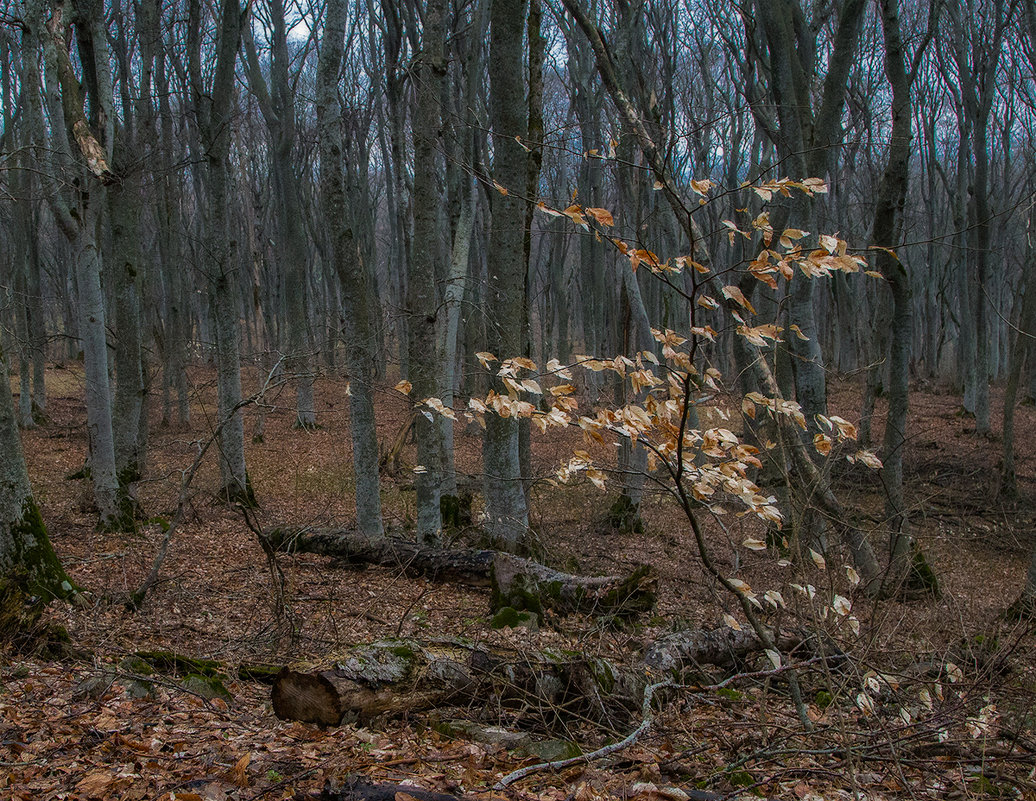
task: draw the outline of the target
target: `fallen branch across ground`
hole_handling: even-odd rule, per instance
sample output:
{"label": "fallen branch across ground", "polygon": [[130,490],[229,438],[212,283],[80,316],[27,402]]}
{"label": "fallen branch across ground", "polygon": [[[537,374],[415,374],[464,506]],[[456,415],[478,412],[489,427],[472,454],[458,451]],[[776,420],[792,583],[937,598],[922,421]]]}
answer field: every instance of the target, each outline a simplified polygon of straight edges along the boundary
{"label": "fallen branch across ground", "polygon": [[587,577],[565,573],[531,560],[500,551],[480,549],[450,549],[423,545],[397,536],[373,537],[349,529],[294,530],[271,528],[260,534],[271,549],[288,553],[310,553],[331,556],[350,564],[380,566],[399,569],[408,575],[428,578],[432,580],[493,588],[492,607],[494,611],[507,607],[543,614],[547,609],[560,614],[577,613],[630,618],[654,608],[657,580],[646,567],[639,567],[626,576]]}
{"label": "fallen branch across ground", "polygon": [[642,719],[639,725],[621,741],[607,745],[591,753],[553,762],[549,761],[520,768],[502,777],[494,786],[494,790],[501,790],[513,783],[533,773],[545,770],[557,770],[583,762],[588,763],[625,749],[634,744],[652,725],[654,718],[652,703],[655,692],[662,688],[676,686],[671,682],[666,681],[648,685],[645,689],[642,704]]}

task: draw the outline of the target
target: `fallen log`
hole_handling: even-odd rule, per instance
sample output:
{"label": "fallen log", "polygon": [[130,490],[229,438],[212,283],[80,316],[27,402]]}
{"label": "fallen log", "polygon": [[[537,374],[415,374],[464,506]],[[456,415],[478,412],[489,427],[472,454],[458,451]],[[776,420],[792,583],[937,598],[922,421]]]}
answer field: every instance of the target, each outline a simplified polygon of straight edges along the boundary
{"label": "fallen log", "polygon": [[[678,676],[683,670],[705,664],[723,667],[730,667],[750,654],[759,652],[763,647],[754,631],[747,629],[738,630],[728,627],[721,627],[713,630],[698,629],[677,631],[663,636],[651,643],[645,651],[643,661],[645,666],[660,675]],[[801,641],[797,638],[781,637],[778,644],[782,651],[791,650]]]}
{"label": "fallen log", "polygon": [[383,783],[375,783],[361,776],[349,775],[343,781],[327,779],[319,796],[314,797],[320,801],[409,801],[413,799],[421,801],[474,801],[475,796],[460,796],[429,791],[409,784]]}
{"label": "fallen log", "polygon": [[625,576],[584,577],[562,572],[529,559],[490,549],[449,549],[424,545],[396,536],[373,538],[351,529],[318,529],[296,530],[271,528],[260,534],[272,550],[290,553],[310,553],[331,556],[348,565],[374,565],[399,569],[407,575],[492,589],[491,609],[495,612],[506,607],[533,612],[541,617],[546,609],[561,614],[578,613],[630,618],[654,608],[657,580],[647,566],[641,566]]}
{"label": "fallen log", "polygon": [[392,639],[354,647],[331,669],[304,671],[283,669],[274,682],[272,696],[274,713],[280,718],[333,727],[354,718],[364,723],[380,715],[395,715],[476,699],[484,706],[503,705],[528,708],[545,717],[563,719],[571,713],[599,718],[634,710],[643,688],[642,678],[603,659],[578,653],[550,652],[526,653],[451,640],[432,642]]}
{"label": "fallen log", "polygon": [[[358,775],[349,775],[340,780],[332,778],[327,780],[319,794],[296,794],[295,801],[409,801],[413,799],[420,801],[483,801],[488,797],[484,793],[476,795],[452,795],[425,790],[412,785],[383,782],[376,783]],[[691,801],[722,801],[727,796],[703,791],[693,788],[685,788],[680,791]],[[669,797],[679,797],[674,794],[665,794]]]}
{"label": "fallen log", "polygon": [[[706,665],[728,668],[735,667],[748,657],[763,650],[763,646],[755,632],[748,629],[737,630],[725,626],[710,630],[700,629],[682,630],[664,635],[653,642],[644,650],[643,665],[654,674],[678,679],[684,671]],[[774,643],[784,658],[802,661],[813,659],[823,661],[830,667],[836,667],[849,659],[828,636],[804,632],[770,632]]]}
{"label": "fallen log", "polygon": [[[686,669],[708,664],[727,666],[763,649],[753,632],[721,628],[713,631],[697,630],[668,634],[649,646],[640,665],[625,666],[580,652],[524,652],[452,640],[425,642],[389,639],[354,647],[332,668],[317,670],[281,670],[273,684],[273,709],[278,718],[334,726],[353,718],[365,722],[380,715],[395,715],[478,699],[481,705],[521,707],[548,719],[563,719],[571,713],[594,719],[625,718],[638,709],[646,686],[660,678],[680,684]],[[789,635],[775,638],[785,653],[803,643],[800,637]]]}

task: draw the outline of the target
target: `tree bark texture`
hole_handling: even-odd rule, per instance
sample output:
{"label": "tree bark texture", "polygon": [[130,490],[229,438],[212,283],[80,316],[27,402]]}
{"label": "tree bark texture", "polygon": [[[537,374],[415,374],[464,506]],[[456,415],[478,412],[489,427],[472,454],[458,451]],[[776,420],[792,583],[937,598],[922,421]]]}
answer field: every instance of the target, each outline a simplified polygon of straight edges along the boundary
{"label": "tree bark texture", "polygon": [[208,282],[210,307],[214,332],[217,367],[218,424],[230,420],[220,431],[219,441],[222,496],[228,500],[254,504],[254,495],[247,476],[244,449],[244,425],[241,411],[240,320],[236,242],[229,229],[228,217],[231,128],[235,68],[245,14],[237,0],[224,0],[219,19],[216,65],[210,89],[203,85],[200,48],[201,0],[190,0],[189,9],[191,38],[189,55],[192,99],[205,155],[205,179],[206,209],[204,241],[206,255],[203,268]]}
{"label": "tree bark texture", "polygon": [[[409,340],[409,379],[412,385],[412,398],[417,405],[430,397],[438,397],[440,388],[435,367],[442,355],[437,353],[438,331],[443,321],[439,313],[440,292],[438,282],[443,257],[439,213],[441,188],[439,170],[442,124],[442,95],[446,70],[444,55],[444,39],[446,4],[443,0],[429,0],[425,9],[417,76],[417,103],[413,119],[414,159],[413,214],[413,239],[407,275],[407,321]],[[442,481],[442,424],[429,409],[419,409],[415,418],[417,525],[417,535],[423,542],[434,544],[440,540],[442,527],[440,500]]]}
{"label": "tree bark texture", "polygon": [[[527,109],[523,70],[523,36],[526,25],[526,4],[524,0],[490,0],[490,119],[493,147],[493,181],[507,192],[491,191],[492,217],[487,257],[489,318],[487,332],[487,349],[500,360],[524,355],[523,328],[527,265],[524,261],[524,202],[521,196],[526,189],[527,167],[526,150],[515,140],[527,137]],[[518,422],[514,418],[487,414],[483,449],[487,526],[491,539],[497,547],[511,551],[518,549],[525,540],[528,529],[528,508],[520,468]],[[501,383],[493,382],[497,391],[505,392]]]}
{"label": "tree bark texture", "polygon": [[888,403],[881,474],[886,493],[885,519],[889,529],[890,564],[885,579],[885,592],[897,593],[913,584],[916,576],[912,569],[915,559],[923,559],[911,534],[903,492],[903,461],[907,440],[907,423],[909,392],[909,371],[913,330],[913,305],[910,276],[906,263],[892,250],[900,246],[909,178],[910,149],[912,138],[912,108],[911,97],[913,74],[908,72],[901,32],[898,0],[881,0],[881,14],[885,40],[885,71],[892,89],[892,123],[888,159],[879,187],[872,234],[873,243],[879,248],[875,260],[891,291],[893,308],[890,334],[888,340],[889,374]]}
{"label": "tree bark texture", "polygon": [[347,11],[346,0],[329,0],[318,63],[316,105],[320,160],[319,188],[330,257],[342,290],[346,325],[347,364],[350,376],[350,427],[356,483],[355,495],[358,528],[367,536],[376,537],[383,533],[378,462],[378,449],[373,400],[373,384],[375,377],[374,339],[371,329],[373,295],[365,266],[350,227],[344,179],[344,146],[338,86],[341,74]]}
{"label": "tree bark texture", "polygon": [[288,35],[283,0],[269,0],[272,31],[269,83],[263,74],[251,32],[247,27],[243,29],[249,83],[256,98],[267,129],[271,148],[270,172],[273,179],[273,193],[279,236],[276,260],[283,265],[285,348],[285,368],[296,384],[296,427],[310,428],[316,425],[313,391],[312,341],[308,309],[308,277],[309,243],[305,228],[301,182],[294,164],[298,126],[295,115],[295,98],[289,73]]}

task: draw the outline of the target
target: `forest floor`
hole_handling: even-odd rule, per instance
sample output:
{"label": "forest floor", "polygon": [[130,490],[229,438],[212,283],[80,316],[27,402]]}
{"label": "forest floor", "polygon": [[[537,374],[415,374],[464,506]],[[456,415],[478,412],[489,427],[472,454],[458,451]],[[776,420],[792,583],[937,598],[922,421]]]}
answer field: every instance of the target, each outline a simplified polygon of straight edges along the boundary
{"label": "forest floor", "polygon": [[[48,614],[71,635],[75,655],[61,659],[9,653],[0,654],[0,798],[47,799],[284,799],[319,792],[326,780],[350,774],[487,798],[563,799],[729,797],[818,798],[1036,798],[1036,637],[1000,615],[1019,592],[1036,538],[1036,408],[1021,407],[1016,420],[1020,500],[1007,502],[998,495],[999,441],[974,435],[974,421],[959,416],[959,398],[925,388],[913,392],[906,472],[913,528],[942,585],[938,600],[872,603],[851,593],[840,548],[833,544],[821,565],[780,567],[775,555],[739,547],[758,527],[732,514],[708,527],[709,542],[721,567],[761,591],[776,588],[788,603],[779,624],[825,628],[852,658],[847,668],[802,673],[812,732],[804,732],[778,678],[737,680],[722,692],[685,688],[666,697],[652,728],[631,747],[591,764],[535,773],[502,792],[489,789],[503,774],[537,759],[442,724],[459,718],[525,730],[544,745],[576,743],[588,750],[622,737],[639,722],[639,710],[623,721],[534,720],[517,710],[469,706],[323,730],[274,718],[266,684],[228,678],[229,698],[214,697],[171,676],[141,677],[129,654],[161,650],[218,661],[230,670],[241,663],[325,665],[352,645],[387,637],[432,638],[452,635],[529,650],[568,648],[635,664],[643,644],[676,627],[714,627],[737,608],[709,580],[693,550],[687,523],[663,494],[645,501],[646,534],[608,532],[601,522],[611,498],[586,482],[558,487],[547,481],[560,459],[585,446],[579,433],[534,434],[533,520],[544,559],[574,573],[611,574],[649,563],[659,576],[658,611],[636,627],[613,628],[589,618],[548,619],[538,630],[490,628],[486,591],[407,578],[390,569],[346,570],[319,556],[279,556],[286,580],[283,606],[275,607],[272,576],[265,555],[240,513],[216,502],[216,461],[210,457],[192,485],[188,519],[175,535],[159,581],[139,611],[129,612],[123,602],[147,573],[176,502],[181,476],[212,429],[216,402],[210,373],[193,371],[192,426],[161,428],[155,411],[148,472],[139,497],[151,520],[137,535],[97,533],[88,482],[65,479],[83,466],[85,450],[81,366],[70,364],[49,371],[47,422],[23,435],[30,474],[57,552],[74,580],[87,591],[78,605],[54,605]],[[293,394],[283,387],[246,411],[246,440],[263,427],[246,454],[263,524],[348,525],[354,519],[346,385],[325,377],[317,385],[320,429],[293,430]],[[875,474],[857,466],[835,469],[837,489],[858,523],[880,530],[883,496]],[[405,530],[415,517],[407,470],[383,483],[386,522]],[[406,400],[386,389],[378,401],[380,440],[392,443],[407,416]],[[831,409],[852,421],[859,417],[858,388],[851,382],[832,381]],[[457,426],[459,468],[477,474],[480,442],[477,429]],[[836,596],[850,597],[861,628],[856,635],[829,606]],[[727,675],[714,671],[694,679],[700,687]],[[791,584],[816,586],[813,600]]]}

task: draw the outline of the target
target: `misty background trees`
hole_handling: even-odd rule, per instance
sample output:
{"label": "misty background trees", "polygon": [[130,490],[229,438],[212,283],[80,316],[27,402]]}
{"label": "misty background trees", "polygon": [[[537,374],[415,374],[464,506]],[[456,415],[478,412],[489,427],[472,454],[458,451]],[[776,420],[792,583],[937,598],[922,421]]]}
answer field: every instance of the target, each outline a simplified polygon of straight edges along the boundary
{"label": "misty background trees", "polygon": [[[574,204],[613,216],[612,234],[648,260],[704,259],[787,335],[766,356],[781,393],[801,403],[810,421],[827,409],[827,381],[835,374],[856,375],[863,389],[860,430],[867,439],[878,396],[889,400],[883,449],[890,551],[902,566],[914,554],[901,491],[909,381],[950,386],[982,436],[994,432],[989,386],[1006,380],[1003,492],[1015,493],[1010,409],[1036,394],[1036,373],[1026,361],[1036,313],[1032,230],[1036,148],[1036,11],[1008,0],[781,2],[732,3],[715,0],[470,0],[203,2],[199,0],[24,0],[0,8],[0,238],[0,318],[5,358],[20,388],[17,422],[27,427],[46,414],[45,362],[83,358],[90,440],[89,471],[101,524],[131,526],[135,482],[145,475],[148,424],[190,425],[188,366],[211,362],[218,376],[221,494],[251,504],[242,413],[242,366],[254,365],[293,384],[298,426],[321,424],[312,384],[324,373],[348,375],[359,528],[374,535],[382,531],[374,418],[377,393],[406,380],[416,402],[432,396],[458,406],[494,387],[474,353],[567,363],[584,355],[607,358],[655,349],[651,328],[689,335],[693,323],[719,332],[701,356],[746,390],[757,388],[729,309],[688,309],[689,274],[632,270],[629,255],[561,211]],[[726,219],[746,229],[765,209],[775,231],[797,230],[812,247],[821,233],[837,233],[883,277],[838,273],[830,282],[778,281],[774,292],[746,274],[762,242],[731,235]],[[528,429],[514,418],[489,417],[484,442],[487,529],[498,545],[518,549],[528,531]],[[441,497],[456,495],[452,424],[416,413],[418,537],[429,543],[441,536]],[[823,179],[827,193],[772,200],[750,186],[786,177]],[[626,448],[620,492],[637,515],[644,454]],[[622,384],[591,373],[582,388],[593,404],[624,403]]]}

